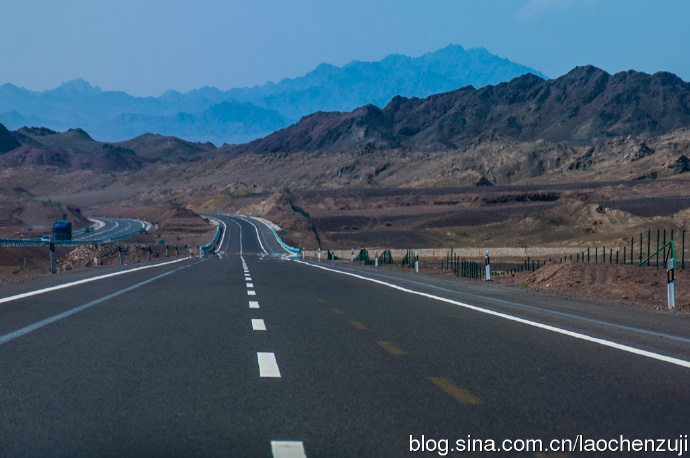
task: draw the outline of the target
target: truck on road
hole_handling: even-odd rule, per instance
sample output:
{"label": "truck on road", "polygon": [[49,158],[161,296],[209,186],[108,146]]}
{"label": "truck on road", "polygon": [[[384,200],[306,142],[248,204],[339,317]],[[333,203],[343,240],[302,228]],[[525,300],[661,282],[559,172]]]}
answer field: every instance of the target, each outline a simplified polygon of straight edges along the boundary
{"label": "truck on road", "polygon": [[72,223],[69,221],[55,221],[53,228],[53,235],[55,240],[63,240],[72,241]]}

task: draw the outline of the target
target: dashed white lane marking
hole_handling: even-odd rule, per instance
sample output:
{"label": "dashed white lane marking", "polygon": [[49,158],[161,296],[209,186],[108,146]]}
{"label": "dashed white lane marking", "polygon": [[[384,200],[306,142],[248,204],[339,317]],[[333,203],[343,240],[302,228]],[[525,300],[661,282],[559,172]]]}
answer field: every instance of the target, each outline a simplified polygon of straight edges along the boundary
{"label": "dashed white lane marking", "polygon": [[249,308],[256,309],[260,308],[259,303],[258,301],[249,301]]}
{"label": "dashed white lane marking", "polygon": [[307,458],[305,453],[304,446],[302,441],[271,441],[272,454],[274,458]]}
{"label": "dashed white lane marking", "polygon": [[274,353],[272,352],[257,352],[257,356],[260,373],[260,377],[267,377],[280,378],[281,376]]}
{"label": "dashed white lane marking", "polygon": [[245,281],[250,282],[254,281],[252,280],[251,277],[245,277]]}
{"label": "dashed white lane marking", "polygon": [[246,287],[248,288],[252,288],[254,287],[253,283],[246,283]]}
{"label": "dashed white lane marking", "polygon": [[256,292],[252,290],[250,290],[247,292],[249,296],[255,296],[256,294]]}
{"label": "dashed white lane marking", "polygon": [[258,331],[265,331],[266,329],[265,323],[263,319],[252,319],[252,326],[253,330]]}

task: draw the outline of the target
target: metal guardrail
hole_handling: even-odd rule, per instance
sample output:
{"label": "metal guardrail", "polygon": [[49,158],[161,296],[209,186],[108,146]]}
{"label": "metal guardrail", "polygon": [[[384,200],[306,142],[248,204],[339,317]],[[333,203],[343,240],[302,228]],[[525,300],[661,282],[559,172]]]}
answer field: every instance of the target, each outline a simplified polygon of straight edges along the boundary
{"label": "metal guardrail", "polygon": [[223,230],[220,221],[217,227],[217,230],[211,242],[207,245],[201,246],[201,257],[205,257],[212,253],[213,253],[223,234]]}
{"label": "metal guardrail", "polygon": [[[88,240],[54,241],[56,246],[78,246],[83,244],[96,243],[102,243],[113,242],[125,239],[137,234],[146,232],[146,228],[141,228],[136,230],[112,237],[93,239]],[[19,239],[0,238],[0,247],[21,247],[44,246],[48,246],[51,242],[42,240],[41,238]],[[91,232],[84,229],[73,232],[73,235],[89,232]]]}
{"label": "metal guardrail", "polygon": [[283,248],[288,251],[295,254],[300,254],[301,250],[298,248],[291,247],[283,242],[280,238],[275,230],[272,226],[267,226],[270,228],[274,235],[276,239]]}

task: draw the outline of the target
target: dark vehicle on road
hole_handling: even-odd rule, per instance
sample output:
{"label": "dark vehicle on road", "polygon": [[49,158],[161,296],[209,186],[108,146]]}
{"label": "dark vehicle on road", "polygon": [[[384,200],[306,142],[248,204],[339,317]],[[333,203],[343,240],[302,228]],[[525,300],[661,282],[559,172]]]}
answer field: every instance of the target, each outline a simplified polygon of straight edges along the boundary
{"label": "dark vehicle on road", "polygon": [[53,229],[53,233],[55,240],[65,240],[72,241],[72,223],[69,221],[58,221],[54,223]]}

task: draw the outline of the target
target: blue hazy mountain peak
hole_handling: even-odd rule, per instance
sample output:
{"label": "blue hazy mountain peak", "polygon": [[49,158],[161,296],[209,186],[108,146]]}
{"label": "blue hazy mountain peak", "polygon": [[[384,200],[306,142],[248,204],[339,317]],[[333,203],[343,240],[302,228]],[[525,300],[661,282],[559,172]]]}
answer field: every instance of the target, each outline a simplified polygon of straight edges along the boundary
{"label": "blue hazy mountain peak", "polygon": [[[247,141],[270,133],[317,111],[349,111],[368,104],[384,107],[396,96],[423,98],[433,94],[455,90],[470,85],[477,88],[509,81],[528,72],[545,78],[540,72],[494,55],[483,48],[464,49],[461,45],[452,44],[441,49],[415,57],[392,53],[378,61],[369,62],[354,60],[341,67],[324,62],[303,76],[265,83],[259,86],[222,90],[207,86],[184,93],[168,90],[158,97],[134,97],[123,92],[105,91],[80,78],[61,84],[58,88],[43,92],[34,92],[8,84],[0,86],[0,122],[14,130],[28,123],[62,131],[79,126],[101,141],[121,141],[147,132],[175,136],[192,141],[210,141],[217,144]],[[213,124],[213,130],[203,125],[204,121]]]}

